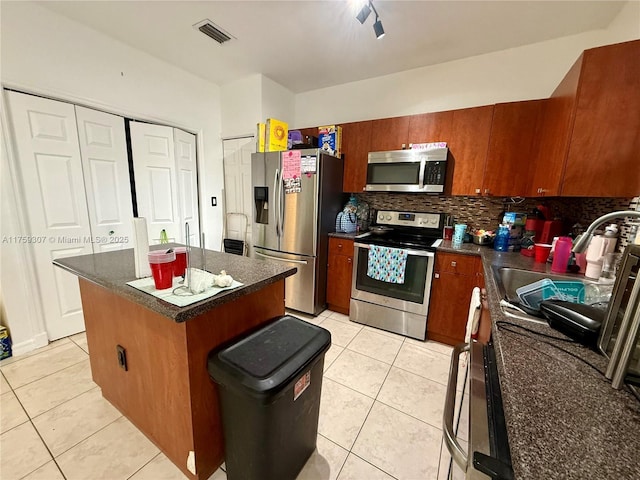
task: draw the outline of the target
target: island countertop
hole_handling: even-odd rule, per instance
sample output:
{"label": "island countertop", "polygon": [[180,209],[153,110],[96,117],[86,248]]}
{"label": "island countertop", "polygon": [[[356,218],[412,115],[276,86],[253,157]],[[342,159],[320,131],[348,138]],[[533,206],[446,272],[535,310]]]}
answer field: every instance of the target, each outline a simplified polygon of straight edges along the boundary
{"label": "island countertop", "polygon": [[469,244],[455,247],[449,242],[443,242],[439,251],[481,256],[485,275],[485,284],[492,322],[492,339],[495,349],[505,417],[514,473],[517,480],[559,479],[568,480],[597,479],[619,480],[640,478],[640,464],[637,459],[640,448],[640,403],[628,389],[614,390],[602,374],[608,362],[605,357],[581,345],[568,343],[565,336],[544,322],[533,322],[505,316],[499,304],[501,298],[493,272],[493,268],[508,267],[550,273],[550,265],[537,263],[519,253],[497,252],[490,248]]}
{"label": "island countertop", "polygon": [[[222,269],[243,285],[232,290],[225,290],[214,296],[193,304],[181,307],[171,304],[128,285],[129,281],[136,280],[134,265],[134,255],[133,248],[115,251],[54,259],[54,264],[84,279],[106,288],[115,293],[177,322],[183,322],[224,304],[261,289],[296,273],[295,267],[220,252],[205,250],[206,270],[218,274]],[[193,249],[193,259],[200,267],[200,249]],[[151,249],[163,248],[173,246],[170,244],[166,246],[152,246]]]}

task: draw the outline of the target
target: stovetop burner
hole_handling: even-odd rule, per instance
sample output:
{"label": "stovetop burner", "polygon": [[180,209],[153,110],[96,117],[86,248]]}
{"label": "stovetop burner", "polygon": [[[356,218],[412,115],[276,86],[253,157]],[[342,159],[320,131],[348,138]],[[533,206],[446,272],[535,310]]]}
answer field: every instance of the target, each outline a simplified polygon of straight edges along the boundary
{"label": "stovetop burner", "polygon": [[373,226],[387,226],[393,229],[380,234],[366,233],[357,237],[358,241],[362,243],[379,245],[397,248],[409,248],[425,250],[433,250],[437,245],[437,240],[441,239],[444,219],[444,215],[439,213],[384,211],[378,211]]}

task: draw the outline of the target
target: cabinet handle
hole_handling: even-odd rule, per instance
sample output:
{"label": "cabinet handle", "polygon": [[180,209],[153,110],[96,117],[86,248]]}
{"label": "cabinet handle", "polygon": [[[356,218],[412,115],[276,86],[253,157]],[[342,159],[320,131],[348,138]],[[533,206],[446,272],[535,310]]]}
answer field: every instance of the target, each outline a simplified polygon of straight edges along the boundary
{"label": "cabinet handle", "polygon": [[338,244],[338,248],[341,249],[343,248],[343,244],[339,243],[341,244]]}
{"label": "cabinet handle", "polygon": [[457,263],[456,261],[452,261],[451,264],[452,267],[457,267]]}
{"label": "cabinet handle", "polygon": [[481,194],[481,190],[480,188],[476,188],[475,191],[476,194]]}
{"label": "cabinet handle", "polygon": [[352,258],[350,257],[348,257],[348,263],[352,263]]}
{"label": "cabinet handle", "polygon": [[440,274],[439,273],[435,273],[434,276],[435,279],[439,279],[440,278]]}
{"label": "cabinet handle", "polygon": [[491,194],[490,189],[485,189],[484,192],[485,194],[489,195]]}

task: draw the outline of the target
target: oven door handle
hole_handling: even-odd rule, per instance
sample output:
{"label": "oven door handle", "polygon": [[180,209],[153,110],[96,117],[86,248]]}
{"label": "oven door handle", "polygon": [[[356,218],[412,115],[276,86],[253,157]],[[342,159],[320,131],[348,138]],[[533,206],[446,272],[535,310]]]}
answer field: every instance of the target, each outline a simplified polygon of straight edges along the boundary
{"label": "oven door handle", "polygon": [[453,430],[453,425],[458,372],[460,354],[470,350],[471,345],[462,343],[455,346],[452,353],[446,395],[443,418],[443,431],[444,441],[453,459],[460,468],[466,473],[468,462],[468,458],[457,439]]}
{"label": "oven door handle", "polygon": [[[407,252],[408,255],[416,256],[429,257],[433,257],[435,256],[434,252],[419,250],[406,249],[402,248],[398,248],[399,249]],[[370,244],[355,243],[354,242],[354,247],[358,247],[368,249]],[[392,248],[396,248],[398,247],[390,247]]]}

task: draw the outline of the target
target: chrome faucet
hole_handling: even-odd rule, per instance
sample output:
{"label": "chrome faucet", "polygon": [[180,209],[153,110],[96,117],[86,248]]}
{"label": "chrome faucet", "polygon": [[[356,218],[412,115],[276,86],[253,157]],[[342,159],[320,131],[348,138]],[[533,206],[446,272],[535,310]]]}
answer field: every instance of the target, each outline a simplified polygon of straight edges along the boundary
{"label": "chrome faucet", "polygon": [[628,210],[626,211],[617,211],[606,214],[596,219],[587,229],[584,233],[579,236],[572,250],[573,253],[583,253],[587,248],[597,227],[605,222],[615,218],[628,217],[636,217],[640,218],[640,211],[634,211]]}

